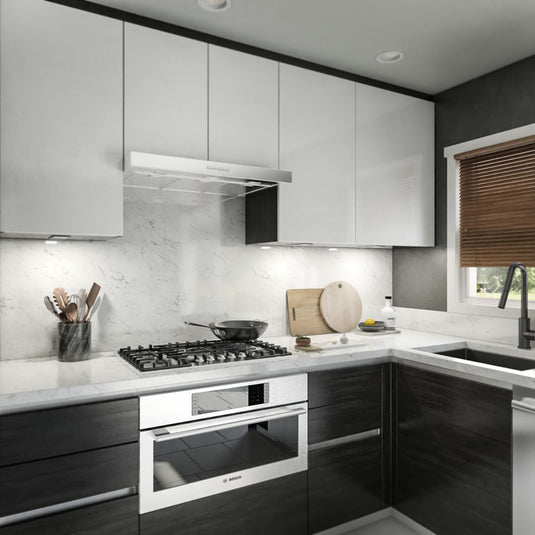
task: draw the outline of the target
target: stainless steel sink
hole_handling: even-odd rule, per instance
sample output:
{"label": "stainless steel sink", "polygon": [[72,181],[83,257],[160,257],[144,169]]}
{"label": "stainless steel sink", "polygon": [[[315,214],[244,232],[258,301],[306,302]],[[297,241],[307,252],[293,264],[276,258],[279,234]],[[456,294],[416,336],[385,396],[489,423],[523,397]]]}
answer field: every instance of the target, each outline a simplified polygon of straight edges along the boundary
{"label": "stainless steel sink", "polygon": [[488,352],[465,347],[463,348],[435,351],[431,351],[435,354],[457,358],[475,362],[482,363],[505,368],[524,371],[525,370],[535,369],[535,360]]}

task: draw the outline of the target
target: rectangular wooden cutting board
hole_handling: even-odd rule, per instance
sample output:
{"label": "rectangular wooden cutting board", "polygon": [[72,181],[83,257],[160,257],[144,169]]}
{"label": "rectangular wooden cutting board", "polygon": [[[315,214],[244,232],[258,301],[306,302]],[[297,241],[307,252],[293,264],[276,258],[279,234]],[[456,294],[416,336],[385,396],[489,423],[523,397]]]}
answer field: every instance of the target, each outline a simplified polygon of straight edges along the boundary
{"label": "rectangular wooden cutting board", "polygon": [[323,288],[318,289],[290,289],[286,291],[287,299],[287,307],[290,332],[291,336],[326,334],[335,332],[327,326],[322,316],[319,305],[319,301]]}

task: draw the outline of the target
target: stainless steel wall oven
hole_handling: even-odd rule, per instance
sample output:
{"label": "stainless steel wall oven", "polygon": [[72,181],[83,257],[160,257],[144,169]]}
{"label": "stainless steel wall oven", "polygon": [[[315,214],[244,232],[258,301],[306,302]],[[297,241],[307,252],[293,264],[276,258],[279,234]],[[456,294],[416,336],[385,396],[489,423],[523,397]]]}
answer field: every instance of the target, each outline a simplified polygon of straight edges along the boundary
{"label": "stainless steel wall oven", "polygon": [[144,396],[140,398],[140,514],[298,472],[307,469],[307,374],[298,375]]}

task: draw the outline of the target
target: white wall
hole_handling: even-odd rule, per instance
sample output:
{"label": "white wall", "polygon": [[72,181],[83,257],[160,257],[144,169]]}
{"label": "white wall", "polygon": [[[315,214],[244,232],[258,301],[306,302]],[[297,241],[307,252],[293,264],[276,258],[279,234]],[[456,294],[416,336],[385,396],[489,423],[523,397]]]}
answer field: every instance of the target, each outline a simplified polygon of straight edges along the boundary
{"label": "white wall", "polygon": [[126,345],[132,345],[213,338],[209,330],[184,326],[183,320],[205,322],[224,319],[261,319],[270,323],[264,337],[288,334],[285,295],[286,289],[323,287],[334,280],[344,280],[355,286],[362,298],[364,317],[376,317],[384,302],[384,295],[391,293],[391,251],[382,249],[341,250],[332,253],[325,249],[276,247],[269,250],[244,245],[244,202],[238,199],[225,203],[209,196],[125,189],[125,234],[123,238],[106,242],[70,242],[48,245],[36,240],[0,240],[0,360],[50,355],[55,353],[55,319],[45,308],[42,298],[59,285],[72,293],[83,287],[88,290],[94,280],[101,285],[102,302],[93,320],[93,351],[115,350]]}

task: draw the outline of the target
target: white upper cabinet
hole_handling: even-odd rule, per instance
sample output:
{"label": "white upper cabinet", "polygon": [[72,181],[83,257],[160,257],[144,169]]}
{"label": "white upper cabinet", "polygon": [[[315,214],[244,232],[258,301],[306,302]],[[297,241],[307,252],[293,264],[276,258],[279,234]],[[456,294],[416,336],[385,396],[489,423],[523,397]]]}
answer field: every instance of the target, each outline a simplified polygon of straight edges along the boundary
{"label": "white upper cabinet", "polygon": [[216,46],[209,45],[209,160],[229,162],[265,167],[278,168],[278,62]]}
{"label": "white upper cabinet", "polygon": [[431,102],[361,84],[356,84],[356,244],[363,245],[433,246],[434,242],[434,173],[433,169],[434,109]]}
{"label": "white upper cabinet", "polygon": [[278,209],[278,241],[290,243],[355,244],[355,86],[353,82],[281,63],[280,68],[280,168],[293,172],[292,183],[279,185]]}
{"label": "white upper cabinet", "polygon": [[192,158],[206,159],[208,155],[207,144],[207,86],[207,44],[172,34],[144,27],[125,23],[125,103],[125,157],[131,151],[136,151]]}
{"label": "white upper cabinet", "polygon": [[122,151],[122,25],[120,21],[40,0],[2,0],[0,4],[1,34],[1,107],[0,230],[4,237],[46,238],[52,235],[66,235],[76,238],[107,238],[123,235]]}

